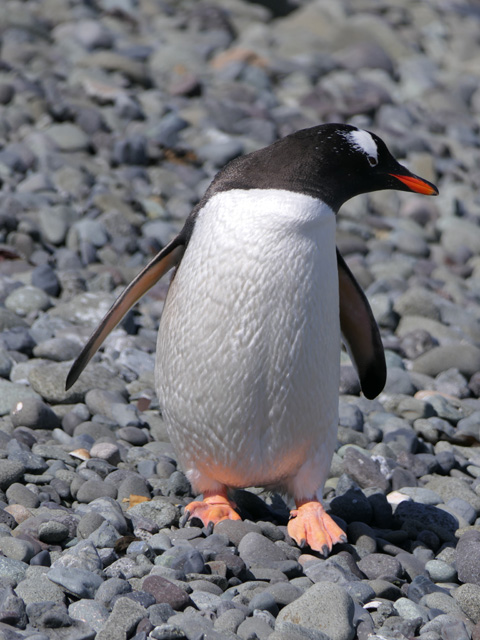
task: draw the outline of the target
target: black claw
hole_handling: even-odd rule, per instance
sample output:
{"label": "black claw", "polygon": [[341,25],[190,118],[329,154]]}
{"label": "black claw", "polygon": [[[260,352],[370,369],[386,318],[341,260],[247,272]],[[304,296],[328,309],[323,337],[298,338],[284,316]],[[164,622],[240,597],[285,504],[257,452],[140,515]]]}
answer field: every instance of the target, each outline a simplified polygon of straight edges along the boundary
{"label": "black claw", "polygon": [[206,537],[210,536],[213,532],[214,528],[214,524],[213,521],[210,521],[204,530],[205,530],[205,535]]}
{"label": "black claw", "polygon": [[307,540],[302,538],[298,546],[299,546],[300,549],[304,549],[308,546],[306,541]]}

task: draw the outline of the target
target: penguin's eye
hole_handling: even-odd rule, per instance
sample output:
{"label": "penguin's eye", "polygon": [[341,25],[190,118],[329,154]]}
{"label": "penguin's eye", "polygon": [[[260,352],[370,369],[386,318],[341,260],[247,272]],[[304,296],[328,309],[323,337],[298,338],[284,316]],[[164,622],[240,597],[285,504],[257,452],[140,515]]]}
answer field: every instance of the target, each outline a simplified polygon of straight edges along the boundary
{"label": "penguin's eye", "polygon": [[368,157],[367,155],[367,159],[371,167],[375,167],[378,163],[378,159],[374,156],[369,155]]}

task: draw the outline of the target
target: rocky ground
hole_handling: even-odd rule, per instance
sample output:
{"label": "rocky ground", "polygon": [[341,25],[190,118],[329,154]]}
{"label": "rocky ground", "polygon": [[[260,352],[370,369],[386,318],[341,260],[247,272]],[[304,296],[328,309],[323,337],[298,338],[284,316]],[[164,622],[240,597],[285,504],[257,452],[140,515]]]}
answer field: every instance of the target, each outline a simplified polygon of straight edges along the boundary
{"label": "rocky ground", "polygon": [[[243,0],[3,0],[0,15],[0,634],[2,640],[172,639],[205,640],[325,640],[382,639],[463,640],[480,638],[480,91],[480,9],[473,0],[388,1],[376,0],[288,0],[262,3]],[[342,366],[339,443],[324,494],[332,514],[344,520],[350,543],[337,546],[328,560],[296,547],[286,534],[286,506],[281,497],[254,489],[236,494],[245,522],[223,522],[212,531],[193,526],[178,528],[184,506],[194,497],[166,436],[153,389],[155,338],[167,285],[160,282],[115,331],[69,393],[64,390],[65,375],[89,334],[122,288],[177,231],[219,167],[237,155],[259,148],[294,130],[327,121],[347,121],[375,131],[412,170],[440,186],[438,199],[387,192],[357,198],[344,207],[338,218],[338,245],[372,303],[387,351],[388,377],[385,391],[375,402],[364,399],[346,355]]]}

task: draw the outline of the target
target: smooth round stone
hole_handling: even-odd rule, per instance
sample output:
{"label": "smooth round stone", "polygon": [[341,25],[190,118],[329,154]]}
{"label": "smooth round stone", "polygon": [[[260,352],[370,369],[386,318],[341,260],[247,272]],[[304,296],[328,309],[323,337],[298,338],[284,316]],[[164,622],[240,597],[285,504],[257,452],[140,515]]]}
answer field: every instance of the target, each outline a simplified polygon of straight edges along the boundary
{"label": "smooth round stone", "polygon": [[434,559],[429,561],[425,564],[425,568],[428,572],[432,581],[436,583],[441,582],[445,582],[450,583],[456,581],[457,573],[454,567],[441,560]]}
{"label": "smooth round stone", "polygon": [[287,559],[282,549],[277,545],[269,540],[261,534],[251,531],[242,537],[238,546],[239,556],[247,563],[263,566],[270,564],[270,563]]}
{"label": "smooth round stone", "polygon": [[90,141],[87,135],[77,126],[71,123],[63,123],[61,124],[55,124],[50,126],[47,131],[48,138],[53,141],[56,146],[60,151],[69,152],[82,151],[88,149]]}
{"label": "smooth round stone", "polygon": [[81,345],[77,342],[64,338],[58,337],[60,338],[53,338],[40,343],[32,350],[35,357],[61,362],[69,360],[72,360],[78,356],[81,350]]}
{"label": "smooth round stone", "polygon": [[246,616],[245,612],[238,609],[234,608],[223,612],[214,622],[214,629],[220,632],[225,632],[236,633],[241,623],[245,620]]}
{"label": "smooth round stone", "polygon": [[153,595],[158,603],[168,603],[175,610],[182,610],[189,603],[190,599],[187,593],[168,580],[158,575],[150,575],[145,578],[142,586],[143,590]]}
{"label": "smooth round stone", "polygon": [[143,477],[136,474],[130,474],[118,485],[118,494],[117,498],[119,501],[130,498],[130,496],[142,496],[147,498],[151,498],[151,492]]}
{"label": "smooth round stone", "polygon": [[60,422],[57,416],[48,405],[38,398],[27,398],[17,403],[11,413],[12,424],[16,427],[21,426],[25,426],[34,429],[45,429],[52,430],[59,426]]}
{"label": "smooth round stone", "polygon": [[85,396],[85,402],[88,409],[92,415],[99,414],[103,415],[109,418],[112,418],[111,407],[115,404],[120,404],[118,403],[127,404],[124,395],[118,391],[108,391],[101,389],[93,388],[87,392]]}
{"label": "smooth round stone", "polygon": [[400,598],[395,601],[395,608],[399,615],[403,618],[409,620],[413,620],[420,617],[424,623],[428,621],[428,609],[417,604],[416,604],[407,598]]}
{"label": "smooth round stone", "polygon": [[2,460],[0,466],[0,489],[5,490],[11,485],[22,480],[25,470],[24,465],[19,462],[10,460]]}
{"label": "smooth round stone", "polygon": [[40,502],[38,495],[20,483],[11,484],[6,491],[7,498],[10,504],[19,504],[27,508],[35,508],[39,506]]}
{"label": "smooth round stone", "polygon": [[3,536],[0,539],[0,551],[5,557],[20,561],[27,564],[35,554],[35,550],[32,544],[25,540],[13,537]]}
{"label": "smooth round stone", "polygon": [[469,524],[473,524],[477,517],[477,511],[470,503],[463,499],[459,497],[456,497],[449,499],[445,506],[453,513],[461,518]]}
{"label": "smooth round stone", "polygon": [[384,554],[372,553],[359,560],[358,564],[358,568],[371,580],[383,577],[399,577],[402,573],[402,568],[400,562],[395,558]]}
{"label": "smooth round stone", "polygon": [[6,308],[23,317],[29,315],[29,314],[47,310],[51,305],[49,296],[43,290],[31,285],[26,285],[15,290],[6,298],[5,303]]}
{"label": "smooth round stone", "polygon": [[113,484],[99,480],[91,479],[83,483],[77,492],[76,498],[78,502],[89,503],[98,498],[107,497],[116,498],[117,494],[117,489]]}
{"label": "smooth round stone", "polygon": [[354,606],[353,601],[344,588],[333,583],[321,582],[311,586],[300,598],[282,608],[277,618],[277,622],[292,622],[310,629],[321,630],[334,640],[353,640],[355,633],[353,624]]}
{"label": "smooth round stone", "polygon": [[124,426],[117,430],[116,434],[118,438],[122,439],[135,446],[142,446],[148,442],[148,438],[146,434],[143,430],[138,428],[134,426]]}
{"label": "smooth round stone", "polygon": [[38,532],[38,536],[41,541],[50,544],[57,544],[69,537],[69,530],[66,524],[53,520],[51,521],[42,523],[39,527]]}
{"label": "smooth round stone", "polygon": [[480,369],[480,349],[472,345],[462,344],[442,345],[433,348],[426,353],[417,358],[413,363],[413,370],[434,377],[441,373],[447,369],[455,368],[466,377],[470,377]]}

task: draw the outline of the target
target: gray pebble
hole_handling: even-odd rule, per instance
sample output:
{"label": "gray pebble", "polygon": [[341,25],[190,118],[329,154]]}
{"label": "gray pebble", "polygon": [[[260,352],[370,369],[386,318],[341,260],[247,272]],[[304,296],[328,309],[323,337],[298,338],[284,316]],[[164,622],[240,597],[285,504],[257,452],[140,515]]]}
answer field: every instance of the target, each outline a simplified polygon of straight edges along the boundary
{"label": "gray pebble", "polygon": [[38,532],[38,536],[41,541],[50,544],[57,544],[69,537],[69,530],[67,526],[60,522],[54,520],[42,523],[39,527]]}
{"label": "gray pebble", "polygon": [[24,465],[19,462],[15,461],[7,460],[2,460],[0,467],[0,489],[5,490],[11,485],[22,480],[25,470]]}
{"label": "gray pebble", "polygon": [[123,598],[118,599],[115,603],[112,611],[107,621],[100,631],[97,633],[96,638],[99,640],[107,640],[111,638],[118,638],[131,636],[137,625],[146,615],[146,611],[144,607],[128,598]]}
{"label": "gray pebble", "polygon": [[21,403],[28,399],[33,398],[41,400],[41,396],[29,387],[22,384],[16,384],[0,378],[0,416],[8,414],[20,403]]}
{"label": "gray pebble", "polygon": [[86,150],[90,143],[88,136],[78,127],[75,125],[70,123],[54,124],[50,126],[47,131],[48,138],[52,141],[60,151],[67,152]]}
{"label": "gray pebble", "polygon": [[48,601],[60,603],[65,603],[65,595],[64,591],[47,577],[46,572],[46,568],[42,567],[36,567],[34,572],[31,567],[27,578],[19,583],[15,589],[18,596],[27,604],[31,603]]}
{"label": "gray pebble", "polygon": [[144,517],[152,521],[160,528],[169,527],[178,522],[179,516],[179,510],[169,502],[165,502],[160,499],[156,499],[149,502],[144,502],[130,508],[129,513],[132,516]]}
{"label": "gray pebble", "polygon": [[6,584],[10,584],[14,587],[24,579],[28,565],[24,562],[13,558],[9,558],[0,556],[0,579],[4,580]]}
{"label": "gray pebble", "polygon": [[76,499],[80,502],[89,503],[97,499],[97,498],[108,497],[115,499],[117,495],[117,488],[111,483],[102,481],[102,480],[91,479],[83,483],[77,492]]}
{"label": "gray pebble", "polygon": [[286,556],[280,547],[263,536],[254,532],[249,532],[241,540],[238,547],[240,557],[248,564],[258,564],[262,566],[267,566],[272,562],[285,560]]}
{"label": "gray pebble", "polygon": [[428,572],[430,576],[431,580],[437,583],[442,582],[450,583],[456,581],[457,573],[454,567],[447,563],[438,559],[434,559],[429,561],[425,564],[425,568]]}
{"label": "gray pebble", "polygon": [[87,570],[74,567],[65,567],[57,566],[50,569],[47,574],[48,578],[53,582],[57,584],[67,592],[79,598],[93,598],[97,590],[104,580],[97,574]]}
{"label": "gray pebble", "polygon": [[34,314],[48,309],[51,305],[49,297],[45,291],[37,287],[29,285],[27,285],[14,290],[6,299],[5,304],[6,308],[23,317],[33,313]]}
{"label": "gray pebble", "polygon": [[6,491],[7,498],[10,504],[20,504],[27,508],[34,508],[39,507],[40,501],[36,493],[35,493],[20,483],[12,483]]}
{"label": "gray pebble", "polygon": [[282,609],[277,618],[277,622],[292,622],[313,629],[322,631],[335,640],[353,640],[355,634],[353,623],[354,604],[352,599],[343,588],[333,583],[321,582],[312,586],[299,598]]}
{"label": "gray pebble", "polygon": [[52,430],[60,424],[59,419],[49,406],[37,397],[31,397],[17,403],[11,413],[12,422],[14,426],[25,426],[34,429],[45,429]]}
{"label": "gray pebble", "polygon": [[34,546],[28,541],[7,536],[2,536],[0,539],[0,550],[4,556],[28,564],[31,559],[35,554]]}
{"label": "gray pebble", "polygon": [[109,617],[109,613],[108,609],[98,602],[86,599],[82,599],[75,602],[72,602],[68,608],[68,613],[71,618],[87,622],[92,629],[97,632],[103,627]]}

